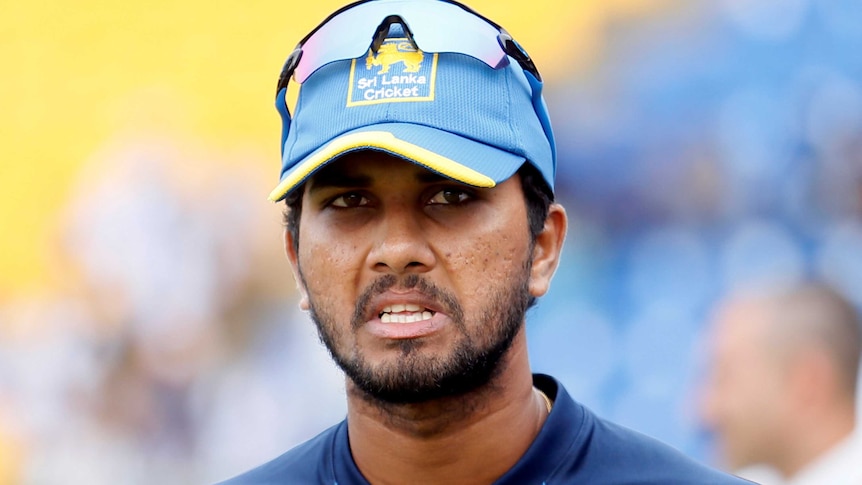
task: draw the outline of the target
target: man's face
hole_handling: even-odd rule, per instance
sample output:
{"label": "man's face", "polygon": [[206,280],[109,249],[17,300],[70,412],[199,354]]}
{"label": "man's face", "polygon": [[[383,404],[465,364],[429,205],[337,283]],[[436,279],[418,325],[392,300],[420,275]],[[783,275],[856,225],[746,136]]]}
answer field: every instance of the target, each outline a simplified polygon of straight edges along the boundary
{"label": "man's face", "polygon": [[746,466],[763,463],[772,463],[772,455],[780,447],[783,425],[782,417],[787,399],[785,371],[769,340],[770,313],[763,306],[751,301],[734,302],[720,314],[712,336],[714,345],[713,366],[706,385],[703,402],[703,417],[708,427],[715,431],[720,453],[729,468],[735,470]]}
{"label": "man's face", "polygon": [[304,306],[310,310],[321,337],[335,359],[357,387],[374,398],[389,402],[419,402],[445,396],[459,395],[489,381],[521,327],[530,294],[545,292],[532,289],[531,262],[532,252],[524,196],[517,176],[491,189],[476,189],[444,178],[411,163],[372,151],[352,153],[322,170],[307,182],[302,202],[298,250],[290,257],[300,278]]}

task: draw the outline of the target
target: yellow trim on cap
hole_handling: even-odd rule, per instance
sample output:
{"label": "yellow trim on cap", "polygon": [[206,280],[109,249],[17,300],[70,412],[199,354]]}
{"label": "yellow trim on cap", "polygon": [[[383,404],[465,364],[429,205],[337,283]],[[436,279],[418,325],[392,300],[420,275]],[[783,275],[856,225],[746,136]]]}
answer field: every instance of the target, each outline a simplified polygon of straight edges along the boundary
{"label": "yellow trim on cap", "polygon": [[397,138],[391,132],[375,131],[368,131],[343,136],[333,140],[315,154],[304,161],[298,166],[283,180],[277,186],[269,195],[269,200],[278,201],[316,169],[333,158],[348,151],[361,148],[376,148],[400,155],[443,175],[468,185],[487,188],[494,187],[496,183],[493,179],[444,156]]}

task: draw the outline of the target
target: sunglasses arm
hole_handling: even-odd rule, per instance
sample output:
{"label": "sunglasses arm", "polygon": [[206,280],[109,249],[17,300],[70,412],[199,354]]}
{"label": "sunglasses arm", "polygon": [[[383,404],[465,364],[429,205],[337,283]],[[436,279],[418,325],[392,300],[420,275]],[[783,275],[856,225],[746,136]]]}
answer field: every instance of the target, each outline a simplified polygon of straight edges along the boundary
{"label": "sunglasses arm", "polygon": [[524,74],[531,89],[531,99],[534,110],[540,122],[551,148],[552,160],[556,160],[556,147],[555,140],[546,103],[542,95],[543,87],[543,82],[530,71],[524,70]]}
{"label": "sunglasses arm", "polygon": [[287,106],[287,102],[286,98],[287,92],[286,81],[285,86],[278,91],[275,102],[276,108],[282,120],[281,147],[280,147],[282,158],[284,155],[285,144],[288,135],[292,119],[292,118]]}

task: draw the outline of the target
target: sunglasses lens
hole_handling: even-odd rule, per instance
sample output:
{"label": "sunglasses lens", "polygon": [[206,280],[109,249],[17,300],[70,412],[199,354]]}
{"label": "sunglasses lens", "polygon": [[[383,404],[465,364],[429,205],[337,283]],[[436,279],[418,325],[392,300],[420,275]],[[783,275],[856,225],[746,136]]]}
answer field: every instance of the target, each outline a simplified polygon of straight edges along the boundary
{"label": "sunglasses lens", "polygon": [[323,24],[302,44],[302,56],[294,72],[295,81],[302,83],[319,68],[333,61],[357,58],[365,54],[371,45],[376,29],[385,18],[391,15],[398,15],[407,23],[419,48],[427,52],[451,52],[469,55],[482,61],[494,69],[505,64],[507,57],[497,40],[498,29],[483,19],[454,4],[437,0],[412,1],[396,0],[378,0],[360,4],[336,15]]}

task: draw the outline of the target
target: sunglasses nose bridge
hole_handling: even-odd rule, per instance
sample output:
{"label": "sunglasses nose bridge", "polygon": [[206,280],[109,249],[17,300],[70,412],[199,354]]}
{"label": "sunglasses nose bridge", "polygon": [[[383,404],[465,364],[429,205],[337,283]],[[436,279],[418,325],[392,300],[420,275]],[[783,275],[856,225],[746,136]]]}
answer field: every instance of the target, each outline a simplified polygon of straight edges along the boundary
{"label": "sunglasses nose bridge", "polygon": [[415,49],[419,50],[419,47],[415,41],[411,29],[405,20],[399,15],[389,15],[383,19],[375,31],[370,48],[376,54],[389,35],[392,25],[398,24],[402,27],[403,34],[409,41]]}

